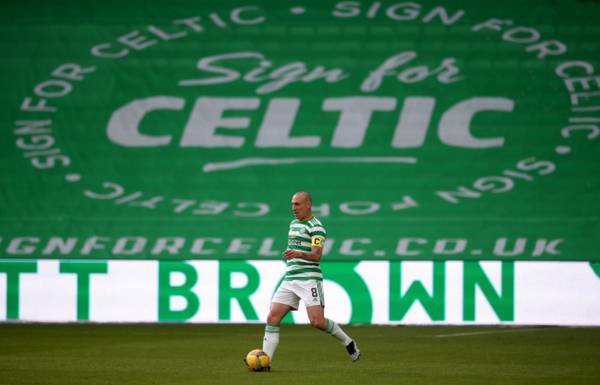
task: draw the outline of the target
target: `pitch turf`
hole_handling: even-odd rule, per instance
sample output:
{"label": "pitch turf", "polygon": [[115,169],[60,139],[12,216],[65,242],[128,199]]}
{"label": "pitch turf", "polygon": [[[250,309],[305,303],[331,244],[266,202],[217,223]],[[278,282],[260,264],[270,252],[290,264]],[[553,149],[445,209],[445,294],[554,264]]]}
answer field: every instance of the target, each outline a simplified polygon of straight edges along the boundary
{"label": "pitch turf", "polygon": [[600,384],[600,328],[506,328],[484,327],[345,327],[348,333],[356,338],[363,353],[360,360],[353,364],[342,346],[331,337],[308,326],[283,326],[273,371],[269,373],[251,373],[244,368],[242,359],[246,352],[261,345],[263,327],[259,325],[200,325],[0,324],[0,385],[123,385],[262,384],[343,385],[347,384],[376,385],[395,384],[426,385],[567,384],[571,385]]}

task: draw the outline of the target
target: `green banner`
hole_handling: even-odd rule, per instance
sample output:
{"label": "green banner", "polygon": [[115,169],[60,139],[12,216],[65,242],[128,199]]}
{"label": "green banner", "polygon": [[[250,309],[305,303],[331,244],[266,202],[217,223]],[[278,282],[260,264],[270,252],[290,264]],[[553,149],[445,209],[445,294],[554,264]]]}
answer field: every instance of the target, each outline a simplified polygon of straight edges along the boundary
{"label": "green banner", "polygon": [[600,260],[595,244],[600,237],[600,30],[597,26],[600,10],[596,2],[569,1],[560,3],[509,1],[497,7],[480,2],[310,1],[181,1],[167,4],[153,1],[109,2],[8,2],[0,15],[2,97],[0,153],[0,258],[160,259],[278,259],[286,244],[292,193],[309,190],[315,199],[314,212],[327,228],[326,258],[330,260],[406,259],[425,260]]}

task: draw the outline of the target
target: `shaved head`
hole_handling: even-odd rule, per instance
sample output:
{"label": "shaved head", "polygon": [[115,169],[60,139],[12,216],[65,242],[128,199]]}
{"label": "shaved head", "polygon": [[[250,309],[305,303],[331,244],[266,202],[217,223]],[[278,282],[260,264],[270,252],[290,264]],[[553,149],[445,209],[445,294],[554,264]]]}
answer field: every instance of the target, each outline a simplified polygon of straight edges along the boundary
{"label": "shaved head", "polygon": [[296,196],[300,199],[310,202],[312,205],[312,197],[310,193],[303,191],[299,191],[294,194],[294,196]]}
{"label": "shaved head", "polygon": [[309,192],[301,191],[295,193],[292,197],[292,210],[297,219],[303,221],[312,218],[312,198]]}

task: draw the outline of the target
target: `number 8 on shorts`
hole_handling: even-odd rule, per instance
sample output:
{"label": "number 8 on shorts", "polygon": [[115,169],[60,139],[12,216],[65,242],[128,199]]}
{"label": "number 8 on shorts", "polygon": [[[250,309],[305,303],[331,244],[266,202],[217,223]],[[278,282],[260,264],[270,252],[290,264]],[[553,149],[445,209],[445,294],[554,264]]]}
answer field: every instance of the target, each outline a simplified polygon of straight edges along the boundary
{"label": "number 8 on shorts", "polygon": [[315,287],[311,287],[311,294],[313,298],[312,302],[316,304],[317,303],[323,306],[324,306],[324,299],[322,285],[322,281],[319,281],[315,282]]}

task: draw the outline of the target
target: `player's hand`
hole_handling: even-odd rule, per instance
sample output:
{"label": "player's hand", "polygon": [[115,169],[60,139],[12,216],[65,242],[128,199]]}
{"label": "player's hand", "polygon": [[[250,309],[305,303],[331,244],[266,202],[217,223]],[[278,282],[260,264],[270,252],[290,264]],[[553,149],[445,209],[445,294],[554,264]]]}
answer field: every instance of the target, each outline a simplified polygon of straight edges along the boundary
{"label": "player's hand", "polygon": [[288,259],[292,259],[298,257],[298,252],[293,250],[286,250],[283,255],[284,258],[290,260]]}

